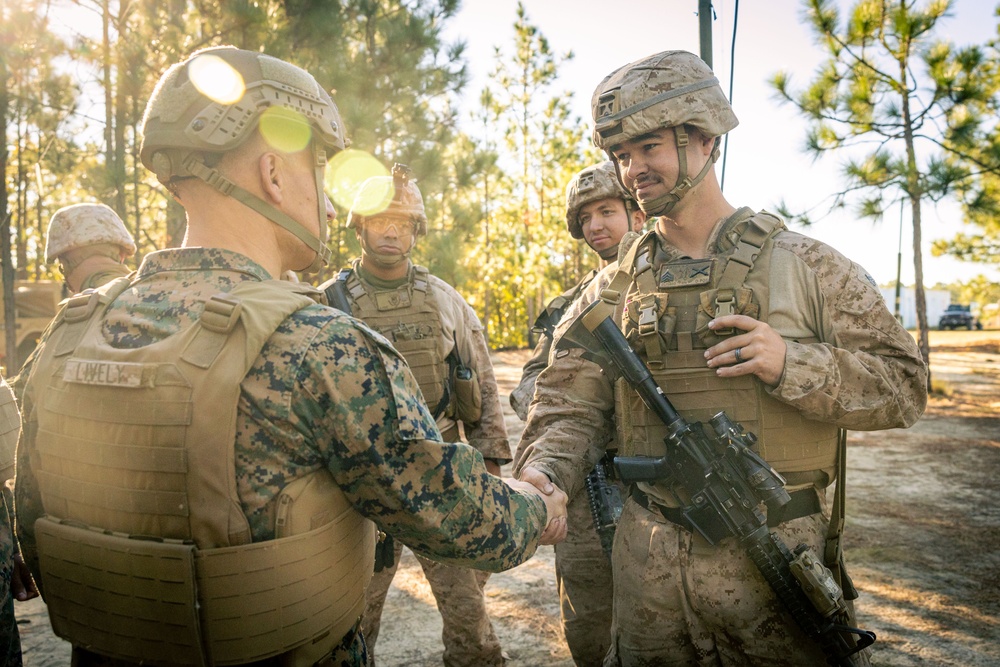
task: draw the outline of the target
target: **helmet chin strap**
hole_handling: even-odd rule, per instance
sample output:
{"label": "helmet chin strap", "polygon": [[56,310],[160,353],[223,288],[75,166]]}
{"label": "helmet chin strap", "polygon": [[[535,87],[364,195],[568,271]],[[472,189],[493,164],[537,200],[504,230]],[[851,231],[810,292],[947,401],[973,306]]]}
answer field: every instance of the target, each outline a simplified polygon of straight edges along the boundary
{"label": "helmet chin strap", "polygon": [[287,214],[235,184],[216,169],[205,165],[198,156],[192,154],[185,160],[184,167],[188,172],[202,180],[225,196],[230,196],[291,233],[315,253],[314,258],[309,266],[292,270],[308,273],[316,272],[328,263],[331,256],[331,250],[326,246],[327,232],[325,197],[322,186],[326,160],[325,149],[317,146],[314,150],[315,179],[317,191],[319,235],[314,235],[300,223]]}
{"label": "helmet chin strap", "polygon": [[688,177],[686,149],[689,142],[689,136],[683,126],[673,127],[678,157],[678,176],[675,185],[668,193],[646,202],[638,201],[640,209],[649,217],[659,216],[668,214],[673,208],[691,189],[705,178],[719,156],[720,137],[715,137],[712,154],[699,173],[692,179]]}
{"label": "helmet chin strap", "polygon": [[603,261],[611,261],[617,259],[618,253],[619,243],[602,250],[596,251]]}

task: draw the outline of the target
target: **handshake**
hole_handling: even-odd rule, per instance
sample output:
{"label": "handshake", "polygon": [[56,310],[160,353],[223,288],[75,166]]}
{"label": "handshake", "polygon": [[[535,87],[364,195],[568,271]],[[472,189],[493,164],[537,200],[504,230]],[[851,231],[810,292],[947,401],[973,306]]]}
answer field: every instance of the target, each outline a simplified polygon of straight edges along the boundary
{"label": "handshake", "polygon": [[567,531],[567,494],[553,484],[546,474],[530,466],[521,470],[520,479],[510,478],[503,478],[510,487],[519,492],[537,495],[544,501],[547,513],[547,523],[540,540],[542,545],[553,545],[563,541],[566,537]]}

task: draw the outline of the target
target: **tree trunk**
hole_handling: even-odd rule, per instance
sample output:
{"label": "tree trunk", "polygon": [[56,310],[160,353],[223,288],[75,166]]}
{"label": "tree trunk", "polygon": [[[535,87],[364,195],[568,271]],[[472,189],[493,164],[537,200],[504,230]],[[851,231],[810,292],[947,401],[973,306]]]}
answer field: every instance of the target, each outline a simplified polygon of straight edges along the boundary
{"label": "tree trunk", "polygon": [[[114,128],[113,118],[114,102],[112,86],[110,32],[110,0],[102,0],[102,79],[104,91],[105,119],[104,137],[105,141],[105,172],[107,176],[109,186],[114,187],[115,177]],[[117,193],[109,193],[114,195],[117,201]]]}
{"label": "tree trunk", "polygon": [[119,2],[119,14],[116,21],[116,30],[118,37],[116,41],[115,85],[114,132],[114,153],[113,178],[116,210],[123,220],[127,220],[125,153],[125,130],[127,123],[127,87],[123,79],[128,76],[125,51],[125,42],[122,37],[127,29],[127,14],[132,3],[124,2]]}
{"label": "tree trunk", "polygon": [[16,278],[24,280],[28,278],[27,273],[26,223],[27,219],[27,179],[25,165],[25,146],[27,139],[25,135],[27,122],[23,123],[25,129],[22,129],[22,121],[23,105],[19,103],[17,107],[18,111],[15,119],[16,129],[17,171],[17,190],[16,195],[17,207],[14,242],[14,253],[16,257]]}
{"label": "tree trunk", "polygon": [[[6,58],[7,46],[4,42],[0,47],[0,130],[5,141],[0,142],[0,271],[2,278],[4,337],[4,348],[7,354],[4,360],[5,372],[7,376],[12,376],[20,368],[20,361],[17,357],[16,332],[16,311],[14,299],[15,287],[15,279],[11,248],[11,232],[6,173],[8,161],[7,134],[7,113],[9,102],[9,82]],[[5,0],[0,0],[0,21],[5,20],[6,6]]]}
{"label": "tree trunk", "polygon": [[918,177],[910,103],[910,97],[906,65],[908,61],[904,58],[900,60],[900,72],[902,112],[907,161],[907,193],[910,198],[913,230],[913,245],[915,280],[915,301],[918,329],[918,343],[922,358],[927,366],[927,388],[929,392],[932,388],[929,354],[929,329],[926,310],[926,301],[923,277],[921,231],[921,204],[922,192]]}

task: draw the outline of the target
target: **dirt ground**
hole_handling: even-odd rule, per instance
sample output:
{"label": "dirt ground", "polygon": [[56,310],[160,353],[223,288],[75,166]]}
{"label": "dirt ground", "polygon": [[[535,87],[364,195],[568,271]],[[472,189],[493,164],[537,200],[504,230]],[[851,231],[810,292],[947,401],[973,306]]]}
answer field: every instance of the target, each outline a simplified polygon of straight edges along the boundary
{"label": "dirt ground", "polygon": [[[859,625],[878,634],[874,663],[878,667],[997,667],[1000,661],[1000,506],[994,498],[1000,476],[1000,332],[934,332],[932,336],[932,369],[936,390],[923,417],[912,429],[850,434],[846,547],[850,571],[861,593]],[[573,664],[561,635],[551,547],[543,547],[529,562],[509,572],[492,576],[486,588],[490,613],[510,667],[567,667]],[[429,589],[413,556],[406,552],[386,604],[378,649],[379,667],[441,665],[440,620]],[[26,667],[69,665],[69,645],[52,635],[43,604],[37,600],[16,606]],[[504,398],[518,380],[526,350],[495,353],[496,370]],[[505,404],[512,447],[516,444],[522,425]]]}

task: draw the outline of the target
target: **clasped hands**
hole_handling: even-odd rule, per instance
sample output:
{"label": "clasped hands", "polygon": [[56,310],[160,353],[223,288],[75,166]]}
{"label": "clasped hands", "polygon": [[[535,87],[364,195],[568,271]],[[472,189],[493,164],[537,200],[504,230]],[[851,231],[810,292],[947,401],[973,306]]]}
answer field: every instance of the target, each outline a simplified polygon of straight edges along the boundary
{"label": "clasped hands", "polygon": [[567,504],[568,498],[566,493],[553,484],[546,474],[535,468],[529,466],[522,470],[518,479],[508,478],[504,480],[510,487],[520,492],[533,494],[538,496],[544,501],[547,512],[547,524],[539,542],[544,545],[551,545],[561,542],[566,538],[567,530]]}

